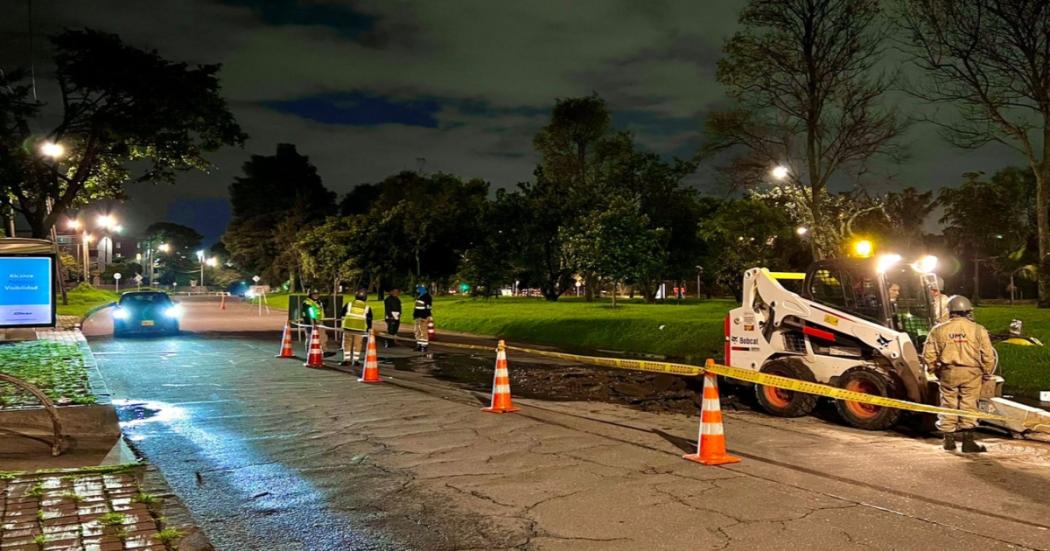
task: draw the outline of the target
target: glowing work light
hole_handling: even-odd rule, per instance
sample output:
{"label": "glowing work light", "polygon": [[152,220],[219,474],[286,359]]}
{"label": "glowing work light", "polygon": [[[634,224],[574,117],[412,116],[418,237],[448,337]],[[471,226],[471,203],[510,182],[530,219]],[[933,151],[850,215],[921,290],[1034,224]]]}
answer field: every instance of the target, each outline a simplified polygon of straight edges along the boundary
{"label": "glowing work light", "polygon": [[874,245],[870,240],[862,239],[853,243],[852,249],[855,256],[863,258],[867,258],[871,257],[874,251]]}

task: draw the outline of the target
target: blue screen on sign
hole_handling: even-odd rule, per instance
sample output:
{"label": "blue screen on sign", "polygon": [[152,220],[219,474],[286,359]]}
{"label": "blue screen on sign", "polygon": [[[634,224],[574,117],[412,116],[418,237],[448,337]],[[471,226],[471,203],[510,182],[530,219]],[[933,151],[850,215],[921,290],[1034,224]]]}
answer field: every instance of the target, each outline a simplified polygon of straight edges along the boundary
{"label": "blue screen on sign", "polygon": [[53,261],[52,257],[14,256],[0,257],[0,327],[35,326],[47,326],[53,323],[54,297],[53,292]]}

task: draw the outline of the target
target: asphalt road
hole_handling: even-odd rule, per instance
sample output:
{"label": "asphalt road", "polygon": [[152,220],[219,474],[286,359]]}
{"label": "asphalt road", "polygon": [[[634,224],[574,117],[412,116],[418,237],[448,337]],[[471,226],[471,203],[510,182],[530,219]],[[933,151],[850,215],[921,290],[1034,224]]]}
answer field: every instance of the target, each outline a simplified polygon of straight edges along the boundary
{"label": "asphalt road", "polygon": [[748,411],[727,411],[726,430],[731,451],[744,459],[739,465],[706,468],[679,458],[695,446],[697,419],[691,416],[647,413],[614,404],[516,399],[522,413],[490,416],[477,410],[487,397],[426,375],[428,364],[492,362],[489,357],[438,353],[430,360],[405,349],[381,352],[384,385],[360,385],[348,372],[304,369],[301,360],[276,360],[278,333],[221,332],[284,322],[278,314],[265,321],[241,304],[221,312],[213,302],[186,301],[185,333],[179,337],[113,340],[105,335],[104,320],[89,321],[91,344],[112,393],[123,402],[126,436],[165,476],[219,549],[756,549],[1050,549],[1050,445],[985,438],[992,452],[981,457],[944,453],[934,439],[854,430],[817,418],[775,419]]}

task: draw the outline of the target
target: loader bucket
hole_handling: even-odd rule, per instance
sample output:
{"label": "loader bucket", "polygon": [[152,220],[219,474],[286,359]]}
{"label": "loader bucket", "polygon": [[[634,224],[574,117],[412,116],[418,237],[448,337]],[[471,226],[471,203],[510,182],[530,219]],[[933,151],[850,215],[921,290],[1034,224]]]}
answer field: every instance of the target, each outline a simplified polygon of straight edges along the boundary
{"label": "loader bucket", "polygon": [[981,410],[1005,417],[1006,421],[992,420],[982,420],[983,423],[1003,428],[1026,439],[1038,440],[1050,442],[1050,412],[1037,408],[1002,398],[992,398],[981,401]]}

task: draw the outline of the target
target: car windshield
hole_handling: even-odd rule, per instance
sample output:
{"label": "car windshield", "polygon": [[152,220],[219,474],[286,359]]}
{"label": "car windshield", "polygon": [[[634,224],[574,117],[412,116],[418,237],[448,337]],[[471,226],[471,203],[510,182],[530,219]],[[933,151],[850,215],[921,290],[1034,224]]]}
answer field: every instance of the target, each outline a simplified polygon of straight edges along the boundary
{"label": "car windshield", "polygon": [[120,300],[120,306],[136,306],[165,305],[170,304],[170,299],[166,294],[160,293],[136,293],[123,295]]}

